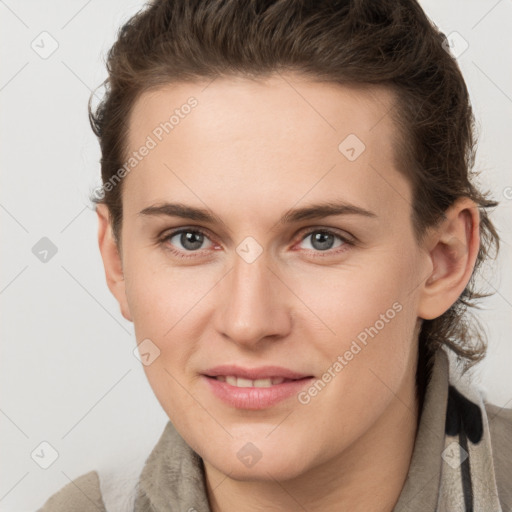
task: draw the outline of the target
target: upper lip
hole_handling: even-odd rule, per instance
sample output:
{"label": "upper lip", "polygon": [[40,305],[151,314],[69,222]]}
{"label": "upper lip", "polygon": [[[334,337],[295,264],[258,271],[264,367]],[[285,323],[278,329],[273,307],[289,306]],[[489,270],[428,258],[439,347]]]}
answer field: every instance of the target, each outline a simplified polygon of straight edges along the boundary
{"label": "upper lip", "polygon": [[223,376],[234,376],[252,380],[271,378],[280,378],[296,380],[312,376],[290,370],[286,368],[277,366],[267,366],[256,368],[245,368],[234,365],[222,365],[211,368],[204,372],[204,375],[212,377]]}

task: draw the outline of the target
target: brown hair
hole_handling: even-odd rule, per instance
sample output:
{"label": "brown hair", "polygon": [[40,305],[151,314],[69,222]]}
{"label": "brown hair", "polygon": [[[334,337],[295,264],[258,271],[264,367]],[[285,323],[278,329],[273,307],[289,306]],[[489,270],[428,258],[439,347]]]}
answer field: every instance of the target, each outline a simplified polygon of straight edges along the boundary
{"label": "brown hair", "polygon": [[[475,270],[489,257],[493,246],[497,255],[499,247],[499,237],[485,210],[498,204],[488,199],[473,183],[475,150],[474,120],[467,88],[456,61],[447,51],[447,39],[426,16],[416,0],[255,0],[243,2],[236,0],[152,0],[122,27],[107,59],[108,78],[104,83],[107,93],[93,114],[89,100],[89,119],[101,146],[101,169],[103,185],[110,181],[126,160],[127,121],[136,99],[146,90],[173,82],[206,80],[221,76],[239,75],[261,77],[280,71],[295,71],[319,81],[390,87],[396,94],[397,103],[392,113],[398,127],[399,140],[396,149],[399,168],[411,181],[413,193],[413,223],[418,242],[428,227],[436,225],[456,199],[465,196],[475,201],[479,208],[481,217],[481,243],[475,268],[468,286],[449,310],[436,319],[423,321],[419,337],[420,358],[425,364],[417,369],[427,375],[435,351],[442,345],[449,347],[469,366],[484,357],[486,348],[485,336],[475,320],[468,322],[467,306],[476,306],[475,300],[487,296],[474,291]],[[115,238],[120,242],[122,215],[122,182],[92,201],[108,205]]]}

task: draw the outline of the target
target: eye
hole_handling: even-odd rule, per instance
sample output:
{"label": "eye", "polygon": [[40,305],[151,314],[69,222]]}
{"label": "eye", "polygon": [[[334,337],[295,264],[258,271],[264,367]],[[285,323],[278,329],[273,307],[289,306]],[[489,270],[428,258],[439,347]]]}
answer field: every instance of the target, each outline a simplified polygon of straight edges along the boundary
{"label": "eye", "polygon": [[[196,257],[203,249],[211,249],[215,246],[206,233],[199,229],[195,228],[182,228],[163,235],[159,242],[167,249],[180,258]],[[299,245],[310,239],[309,247],[301,247],[320,255],[331,255],[343,252],[355,243],[348,238],[332,230],[324,228],[316,228],[310,230],[302,236]]]}
{"label": "eye", "polygon": [[332,251],[335,253],[340,252],[347,249],[347,247],[354,244],[347,238],[331,230],[317,228],[306,233],[301,240],[302,243],[310,238],[309,247],[304,248],[318,252],[327,252],[341,247],[341,251]]}
{"label": "eye", "polygon": [[[197,229],[191,229],[185,228],[169,233],[162,238],[162,242],[172,246],[170,249],[177,254],[185,252],[195,252],[199,250],[209,248],[213,246],[213,242],[211,242],[205,233]],[[205,241],[209,242],[209,245],[204,246]]]}

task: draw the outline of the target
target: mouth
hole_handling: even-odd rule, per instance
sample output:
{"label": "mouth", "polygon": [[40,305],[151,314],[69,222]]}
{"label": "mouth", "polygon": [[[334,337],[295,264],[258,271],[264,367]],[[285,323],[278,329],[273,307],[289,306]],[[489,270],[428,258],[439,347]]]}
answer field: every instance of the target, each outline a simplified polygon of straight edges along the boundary
{"label": "mouth", "polygon": [[253,380],[237,376],[232,375],[226,376],[221,375],[214,377],[206,376],[221,382],[225,382],[230,385],[241,388],[255,387],[260,388],[269,388],[269,387],[281,384],[284,382],[290,382],[302,379],[289,379],[278,377],[255,379]]}
{"label": "mouth", "polygon": [[223,402],[234,408],[255,410],[269,408],[286,399],[298,394],[303,388],[314,380],[314,376],[299,373],[282,367],[266,367],[254,369],[246,369],[229,365],[211,369],[202,375],[208,385],[209,391]]}
{"label": "mouth", "polygon": [[[217,378],[219,377],[228,378],[235,378],[242,381],[247,380],[255,382],[269,380],[276,380],[280,379],[287,380],[297,380],[312,376],[305,373],[298,372],[281,366],[267,366],[256,368],[246,368],[235,365],[221,365],[211,368],[203,373],[205,376]],[[248,387],[243,385],[240,387]]]}

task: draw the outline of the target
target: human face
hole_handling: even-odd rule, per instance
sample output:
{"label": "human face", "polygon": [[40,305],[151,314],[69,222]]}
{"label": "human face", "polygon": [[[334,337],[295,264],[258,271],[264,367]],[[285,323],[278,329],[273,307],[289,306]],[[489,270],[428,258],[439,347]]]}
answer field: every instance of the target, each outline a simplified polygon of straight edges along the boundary
{"label": "human face", "polygon": [[[291,74],[255,81],[232,77],[215,79],[212,83],[177,83],[144,94],[137,100],[129,121],[128,153],[148,144],[148,135],[156,143],[125,178],[123,189],[122,262],[125,288],[117,295],[127,318],[133,320],[138,343],[149,339],[150,353],[160,355],[143,368],[159,402],[183,438],[208,464],[237,479],[293,478],[369,442],[395,432],[412,407],[416,367],[417,288],[428,268],[414,237],[411,219],[411,189],[408,180],[397,171],[393,143],[396,129],[388,113],[394,102],[390,91],[319,83]],[[223,364],[249,370],[273,365],[309,378],[267,389],[237,388],[205,376]],[[282,217],[292,211],[325,203],[350,205],[340,215]],[[208,211],[212,219],[174,216],[170,203]],[[180,117],[168,134],[157,129],[178,108]],[[196,101],[194,108],[182,108],[192,96]],[[232,369],[223,374],[242,374],[244,370]],[[172,232],[185,229],[189,237]]]}

